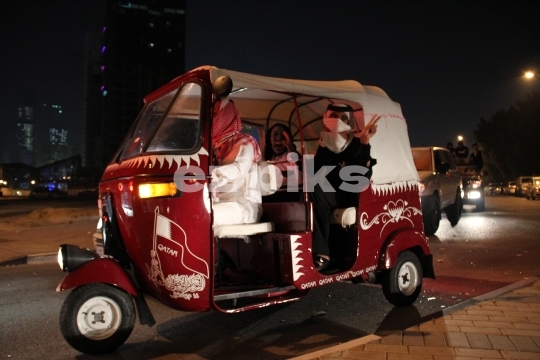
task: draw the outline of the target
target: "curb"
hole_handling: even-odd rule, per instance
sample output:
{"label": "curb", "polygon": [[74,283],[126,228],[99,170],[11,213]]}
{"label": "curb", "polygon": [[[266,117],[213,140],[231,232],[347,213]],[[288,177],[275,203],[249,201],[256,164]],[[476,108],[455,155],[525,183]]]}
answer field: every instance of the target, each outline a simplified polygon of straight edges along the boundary
{"label": "curb", "polygon": [[9,266],[32,264],[56,263],[58,255],[57,253],[47,253],[43,254],[27,255],[11,259],[0,261],[0,267]]}
{"label": "curb", "polygon": [[307,360],[330,354],[331,353],[345,350],[362,345],[369,343],[369,342],[381,339],[381,337],[373,334],[371,334],[360,338],[324,349],[320,350],[307,354],[301,355],[297,357],[291,358],[288,360]]}
{"label": "curb", "polygon": [[[530,277],[520,281],[482,295],[472,298],[451,306],[435,313],[427,315],[410,324],[405,324],[405,328],[422,323],[429,320],[453,313],[467,307],[475,304],[479,302],[494,298],[513,290],[524,287],[540,279],[540,277]],[[363,337],[344,343],[289,359],[290,360],[310,360],[336,352],[345,350],[365,344],[369,342],[381,339],[382,337],[390,335],[390,333],[386,333],[381,336],[374,334],[367,335]]]}

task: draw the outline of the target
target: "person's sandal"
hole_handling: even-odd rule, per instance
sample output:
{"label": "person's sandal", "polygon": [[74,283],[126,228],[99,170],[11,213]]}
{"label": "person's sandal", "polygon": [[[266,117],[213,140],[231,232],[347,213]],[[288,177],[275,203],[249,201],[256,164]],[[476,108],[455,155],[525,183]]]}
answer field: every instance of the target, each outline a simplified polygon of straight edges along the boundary
{"label": "person's sandal", "polygon": [[330,260],[323,257],[319,255],[315,255],[314,258],[315,269],[318,271],[320,271],[328,267],[330,263]]}

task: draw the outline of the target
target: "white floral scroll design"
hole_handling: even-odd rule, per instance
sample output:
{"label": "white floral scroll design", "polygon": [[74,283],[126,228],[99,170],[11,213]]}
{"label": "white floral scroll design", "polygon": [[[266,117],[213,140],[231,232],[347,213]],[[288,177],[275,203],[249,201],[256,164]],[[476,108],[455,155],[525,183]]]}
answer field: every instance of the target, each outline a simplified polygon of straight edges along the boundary
{"label": "white floral scroll design", "polygon": [[396,223],[404,219],[414,225],[410,218],[415,215],[421,214],[421,210],[414,207],[407,207],[408,203],[404,199],[400,199],[395,202],[390,200],[383,208],[386,211],[376,215],[368,224],[368,214],[364,211],[360,217],[360,225],[363,230],[366,230],[372,227],[373,225],[384,224],[381,229],[380,234],[381,236],[385,227],[390,223]]}

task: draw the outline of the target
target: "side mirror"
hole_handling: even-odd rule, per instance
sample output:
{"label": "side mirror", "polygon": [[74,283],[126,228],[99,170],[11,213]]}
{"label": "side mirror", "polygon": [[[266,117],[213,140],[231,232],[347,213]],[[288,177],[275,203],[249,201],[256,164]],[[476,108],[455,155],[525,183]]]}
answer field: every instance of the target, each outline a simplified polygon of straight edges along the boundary
{"label": "side mirror", "polygon": [[437,171],[439,173],[445,173],[449,171],[450,169],[450,165],[447,163],[443,163],[438,166]]}
{"label": "side mirror", "polygon": [[231,93],[233,85],[232,80],[230,77],[226,76],[221,76],[216,79],[212,85],[213,89],[212,88],[213,92],[218,99],[222,99],[226,97]]}

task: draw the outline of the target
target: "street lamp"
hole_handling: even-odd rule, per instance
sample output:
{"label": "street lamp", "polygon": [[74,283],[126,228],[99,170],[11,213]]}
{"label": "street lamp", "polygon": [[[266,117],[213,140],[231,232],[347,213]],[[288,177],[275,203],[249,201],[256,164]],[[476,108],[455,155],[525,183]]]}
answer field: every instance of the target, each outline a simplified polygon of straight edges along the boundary
{"label": "street lamp", "polygon": [[535,72],[531,71],[527,71],[526,73],[525,71],[524,77],[527,79],[531,79],[535,77],[540,77],[539,75],[535,74]]}
{"label": "street lamp", "polygon": [[463,141],[463,136],[460,135],[457,137],[458,141]]}

